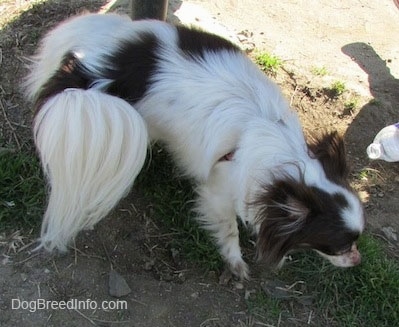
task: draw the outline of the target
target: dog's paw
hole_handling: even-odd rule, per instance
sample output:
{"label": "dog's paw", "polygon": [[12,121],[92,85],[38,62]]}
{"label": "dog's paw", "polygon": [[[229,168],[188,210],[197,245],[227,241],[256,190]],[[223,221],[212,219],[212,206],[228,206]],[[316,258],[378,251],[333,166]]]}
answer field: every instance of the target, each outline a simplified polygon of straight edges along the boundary
{"label": "dog's paw", "polygon": [[240,281],[249,280],[249,268],[247,264],[242,260],[238,260],[240,261],[229,262],[229,269],[234,276]]}
{"label": "dog's paw", "polygon": [[219,284],[224,285],[226,285],[233,280],[241,282],[245,280],[249,280],[249,269],[247,264],[242,260],[236,260],[232,262],[228,262],[227,265],[222,273],[219,278]]}

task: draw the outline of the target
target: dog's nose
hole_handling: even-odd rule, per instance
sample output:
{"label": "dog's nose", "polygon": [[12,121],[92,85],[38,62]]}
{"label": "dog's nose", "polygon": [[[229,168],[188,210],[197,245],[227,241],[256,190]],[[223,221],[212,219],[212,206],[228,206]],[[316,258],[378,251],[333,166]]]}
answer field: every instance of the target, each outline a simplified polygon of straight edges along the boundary
{"label": "dog's nose", "polygon": [[350,253],[350,261],[352,262],[353,266],[355,266],[361,263],[361,255],[357,248],[356,244],[354,243],[351,248]]}

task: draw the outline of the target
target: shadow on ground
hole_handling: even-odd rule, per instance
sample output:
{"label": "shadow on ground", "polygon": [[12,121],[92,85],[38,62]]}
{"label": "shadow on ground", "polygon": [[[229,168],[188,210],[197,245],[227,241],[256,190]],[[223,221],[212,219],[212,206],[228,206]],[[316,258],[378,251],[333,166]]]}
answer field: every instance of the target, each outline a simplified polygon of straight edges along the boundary
{"label": "shadow on ground", "polygon": [[368,75],[370,92],[374,99],[364,106],[352,122],[346,132],[346,139],[349,144],[357,144],[352,147],[356,154],[359,158],[366,159],[366,154],[365,149],[373,140],[375,136],[381,128],[399,121],[399,80],[392,76],[386,64],[370,45],[360,42],[345,45],[341,50],[361,67]]}

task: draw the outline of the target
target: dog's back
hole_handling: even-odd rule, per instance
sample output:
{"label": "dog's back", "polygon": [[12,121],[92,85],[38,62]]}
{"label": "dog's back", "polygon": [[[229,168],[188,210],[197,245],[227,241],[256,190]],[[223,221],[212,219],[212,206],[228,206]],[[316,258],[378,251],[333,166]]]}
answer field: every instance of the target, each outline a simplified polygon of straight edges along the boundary
{"label": "dog's back", "polygon": [[286,119],[296,119],[275,85],[264,76],[236,46],[218,36],[184,27],[177,27],[158,21],[147,21],[131,22],[127,17],[112,15],[88,15],[75,18],[60,25],[45,37],[27,80],[28,94],[37,100],[38,106],[47,99],[67,88],[93,89],[122,98],[135,107],[146,121],[151,139],[163,141],[176,157],[178,163],[186,174],[199,180],[206,180],[212,167],[218,159],[236,148],[246,123],[255,117],[262,117],[273,122]]}

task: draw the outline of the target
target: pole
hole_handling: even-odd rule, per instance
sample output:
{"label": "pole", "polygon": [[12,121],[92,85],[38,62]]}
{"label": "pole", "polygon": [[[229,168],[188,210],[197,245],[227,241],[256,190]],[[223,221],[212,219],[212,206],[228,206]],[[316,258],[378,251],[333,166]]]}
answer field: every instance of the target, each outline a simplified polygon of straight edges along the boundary
{"label": "pole", "polygon": [[166,19],[168,4],[168,0],[131,0],[131,16],[133,20],[146,19],[153,19],[164,20]]}

